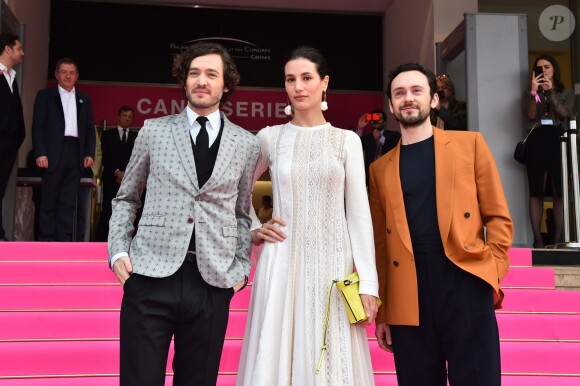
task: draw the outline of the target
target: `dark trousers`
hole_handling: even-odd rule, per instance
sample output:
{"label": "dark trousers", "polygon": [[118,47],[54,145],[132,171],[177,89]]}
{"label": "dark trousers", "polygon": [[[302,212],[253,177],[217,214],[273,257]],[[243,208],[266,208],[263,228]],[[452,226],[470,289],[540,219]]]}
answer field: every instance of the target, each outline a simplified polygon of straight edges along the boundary
{"label": "dark trousers", "polygon": [[[65,139],[62,146],[61,156],[59,163],[55,169],[50,171],[45,170],[42,175],[42,184],[41,199],[39,221],[39,240],[44,241],[73,241],[74,214],[76,207],[76,198],[81,176],[81,169],[79,163],[79,152],[78,139]],[[48,161],[50,166],[50,158]]]}
{"label": "dark trousers", "polygon": [[174,337],[173,386],[215,386],[217,378],[229,313],[229,305],[234,292],[232,288],[219,288],[211,286],[204,281],[197,267],[197,262],[185,262],[176,273],[166,278],[154,278],[133,274],[125,283],[121,311],[120,346],[120,386],[161,386],[165,385],[166,365],[172,336]]}
{"label": "dark trousers", "polygon": [[5,230],[2,224],[3,213],[2,210],[2,205],[7,187],[8,181],[18,154],[19,145],[17,140],[9,137],[2,137],[0,140],[0,238],[6,238]]}
{"label": "dark trousers", "polygon": [[499,334],[494,309],[492,287],[481,279],[460,269],[445,256],[442,249],[436,248],[437,252],[415,253],[419,295],[420,326],[391,326],[395,362],[399,386],[446,386],[448,377],[450,386],[501,386],[501,375]]}

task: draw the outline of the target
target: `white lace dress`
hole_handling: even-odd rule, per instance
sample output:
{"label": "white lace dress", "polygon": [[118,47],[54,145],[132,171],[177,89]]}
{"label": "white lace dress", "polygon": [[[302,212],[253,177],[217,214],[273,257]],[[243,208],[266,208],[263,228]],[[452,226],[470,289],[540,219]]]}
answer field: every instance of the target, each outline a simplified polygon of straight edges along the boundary
{"label": "white lace dress", "polygon": [[360,140],[354,132],[334,128],[329,124],[305,128],[289,124],[267,127],[257,134],[262,144],[262,151],[256,175],[256,179],[269,167],[272,180],[274,215],[282,218],[288,224],[283,229],[288,238],[282,242],[265,244],[256,267],[242,351],[236,384],[245,386],[374,385],[374,381],[367,336],[364,326],[350,325],[340,295],[334,289],[330,304],[330,316],[326,341],[327,349],[319,375],[315,373],[320,353],[328,288],[333,279],[342,278],[353,271],[353,260],[361,279],[359,292],[378,296],[378,284],[375,263],[372,225],[366,189],[362,148]]}

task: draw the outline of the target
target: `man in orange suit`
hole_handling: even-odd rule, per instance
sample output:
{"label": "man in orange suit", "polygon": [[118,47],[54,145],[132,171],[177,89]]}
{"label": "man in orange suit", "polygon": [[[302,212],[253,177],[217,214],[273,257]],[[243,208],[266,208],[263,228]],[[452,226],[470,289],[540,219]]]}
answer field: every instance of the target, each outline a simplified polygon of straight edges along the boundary
{"label": "man in orange suit", "polygon": [[381,348],[394,353],[399,386],[446,386],[448,379],[451,386],[500,386],[501,380],[499,334],[494,309],[501,307],[503,295],[499,284],[509,269],[508,250],[512,243],[513,227],[501,182],[493,157],[482,135],[477,132],[443,131],[432,126],[429,118],[430,112],[438,103],[435,75],[420,65],[411,63],[399,66],[390,72],[387,92],[391,112],[399,122],[402,138],[397,146],[370,166],[370,202],[373,221],[380,297],[384,302],[377,315],[376,337]]}

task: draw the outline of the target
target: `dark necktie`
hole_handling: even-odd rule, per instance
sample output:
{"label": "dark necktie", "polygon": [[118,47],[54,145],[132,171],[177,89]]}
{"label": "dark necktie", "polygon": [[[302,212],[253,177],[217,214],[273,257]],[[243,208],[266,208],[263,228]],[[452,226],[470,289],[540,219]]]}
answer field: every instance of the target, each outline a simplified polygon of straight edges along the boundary
{"label": "dark necktie", "polygon": [[380,141],[376,141],[375,155],[374,159],[376,160],[377,159],[381,156],[381,152],[382,144],[381,145]]}
{"label": "dark necktie", "polygon": [[123,130],[122,140],[122,144],[123,143],[125,144],[127,141],[127,131],[126,133],[127,129],[125,127]]}
{"label": "dark necktie", "polygon": [[199,116],[196,120],[201,126],[200,130],[196,138],[195,146],[199,150],[199,154],[204,155],[208,151],[209,145],[209,138],[208,133],[206,127],[207,117]]}

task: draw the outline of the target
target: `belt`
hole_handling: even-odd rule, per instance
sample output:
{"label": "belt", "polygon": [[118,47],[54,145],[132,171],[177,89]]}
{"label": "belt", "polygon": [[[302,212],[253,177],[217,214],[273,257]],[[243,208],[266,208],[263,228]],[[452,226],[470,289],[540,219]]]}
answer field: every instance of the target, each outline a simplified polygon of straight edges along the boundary
{"label": "belt", "polygon": [[64,141],[76,141],[74,142],[78,141],[78,137],[70,136],[65,136],[64,139]]}
{"label": "belt", "polygon": [[184,261],[185,262],[194,263],[196,260],[196,251],[187,251]]}

